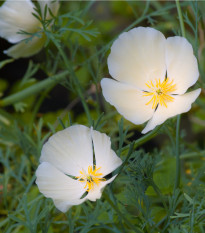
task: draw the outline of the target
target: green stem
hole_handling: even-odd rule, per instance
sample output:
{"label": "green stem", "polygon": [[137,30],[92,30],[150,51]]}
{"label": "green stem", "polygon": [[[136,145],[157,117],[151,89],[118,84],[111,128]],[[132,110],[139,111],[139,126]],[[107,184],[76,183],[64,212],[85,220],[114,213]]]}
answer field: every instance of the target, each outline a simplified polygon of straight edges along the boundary
{"label": "green stem", "polygon": [[[31,201],[27,204],[27,207],[31,206],[31,205],[40,200],[43,199],[44,196],[43,195],[39,195],[37,198]],[[0,227],[2,227],[10,221],[9,215],[8,213],[8,218],[7,218],[3,221],[0,222]],[[19,208],[21,209],[18,209],[19,214],[22,210],[23,212],[23,207]]]}
{"label": "green stem", "polygon": [[185,159],[187,159],[199,157],[204,157],[205,155],[205,150],[204,150],[197,152],[193,152],[182,154],[180,156],[180,160]]}
{"label": "green stem", "polygon": [[[163,8],[161,7],[159,10],[153,11],[149,14],[146,14],[148,9],[145,9],[148,7],[146,6],[144,11],[142,15],[138,18],[131,24],[122,31],[123,32],[128,31],[134,27],[135,27],[139,24],[145,20],[150,17],[158,16],[161,12],[166,11],[168,11],[174,9],[176,7],[173,3],[173,5],[169,5]],[[115,37],[107,44],[103,47],[97,52],[93,55],[87,59],[81,64],[83,65],[87,63],[96,58],[96,56],[97,56],[105,52],[106,51],[108,51],[113,42],[116,40],[116,37]],[[183,3],[181,4],[185,4],[187,3]],[[146,1],[147,3],[149,2],[147,1]]]}
{"label": "green stem", "polygon": [[134,142],[130,144],[129,150],[125,160],[124,161],[122,165],[113,172],[113,176],[115,173],[119,175],[122,171],[124,167],[128,161],[130,157],[132,154],[134,143]]}
{"label": "green stem", "polygon": [[109,197],[107,193],[104,192],[103,195],[106,200],[110,205],[116,212],[118,215],[119,216],[124,220],[124,222],[127,226],[129,228],[133,230],[135,231],[133,232],[139,233],[143,233],[140,229],[135,227],[125,216],[125,215],[122,214],[116,204],[112,202],[112,201]]}
{"label": "green stem", "polygon": [[84,97],[79,80],[78,79],[75,74],[75,73],[66,56],[64,52],[58,42],[54,39],[53,38],[53,42],[57,48],[66,66],[66,67],[71,75],[75,84],[76,90],[80,98],[84,109],[90,126],[91,126],[93,121],[92,120],[88,106],[84,98]]}
{"label": "green stem", "polygon": [[[141,145],[148,141],[157,135],[158,132],[161,127],[161,125],[157,127],[153,130],[144,136],[133,142],[133,149],[135,149]],[[121,148],[121,153],[126,153],[129,149],[130,145],[128,145],[126,146]],[[117,151],[117,155],[118,153],[120,151]]]}
{"label": "green stem", "polygon": [[[176,165],[176,172],[175,183],[174,190],[175,190],[179,187],[180,183],[180,165],[179,148],[179,139],[180,129],[180,125],[181,115],[178,115],[177,117],[176,134]],[[183,18],[180,5],[179,2],[179,0],[174,0],[176,1],[176,5],[179,18],[180,25],[181,29],[182,36],[185,37],[186,37],[185,29],[184,24]]]}
{"label": "green stem", "polygon": [[160,198],[164,207],[168,213],[168,208],[166,203],[164,199],[164,197],[161,193],[159,188],[158,187],[154,182],[153,180],[150,180],[150,184],[153,188],[156,193]]}
{"label": "green stem", "polygon": [[46,89],[58,83],[64,79],[70,73],[67,71],[65,71],[61,73],[46,79],[46,80],[41,81],[23,90],[9,96],[1,100],[0,101],[0,107],[4,107],[15,103],[24,99],[30,96],[38,93],[45,89]]}
{"label": "green stem", "polygon": [[181,115],[178,115],[177,118],[176,133],[176,153],[175,151],[176,155],[176,172],[175,185],[174,190],[175,190],[179,187],[180,183],[180,164],[179,149],[179,141],[180,127],[180,123]]}
{"label": "green stem", "polygon": [[47,95],[52,89],[55,85],[56,84],[54,84],[50,86],[47,90],[42,93],[38,100],[34,105],[33,111],[32,111],[33,113],[31,117],[30,123],[29,126],[29,132],[31,132],[33,127],[34,122],[39,109],[42,103],[46,97]]}
{"label": "green stem", "polygon": [[185,29],[184,24],[183,18],[180,5],[179,2],[179,0],[174,0],[176,1],[176,5],[179,18],[180,25],[183,38],[184,37],[186,37]]}
{"label": "green stem", "polygon": [[[155,136],[157,135],[157,133],[161,127],[161,125],[157,127],[152,131],[146,135],[137,140],[133,142],[129,145],[125,146],[126,147],[121,148],[121,153],[126,153],[127,151],[127,155],[126,158],[121,166],[119,167],[114,171],[113,170],[113,175],[117,174],[119,175],[122,171],[124,167],[127,163],[129,159],[132,154],[133,150],[134,150],[139,146],[143,144],[151,139]],[[119,150],[118,149],[117,154],[119,154]]]}

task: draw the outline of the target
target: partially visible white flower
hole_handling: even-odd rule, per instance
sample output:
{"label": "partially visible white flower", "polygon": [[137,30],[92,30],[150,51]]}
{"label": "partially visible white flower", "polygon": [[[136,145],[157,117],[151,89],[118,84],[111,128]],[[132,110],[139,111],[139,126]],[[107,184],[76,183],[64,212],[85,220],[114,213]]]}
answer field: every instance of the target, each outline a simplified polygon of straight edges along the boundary
{"label": "partially visible white flower", "polygon": [[200,94],[201,88],[188,93],[185,93],[189,87],[195,84],[199,75],[197,61],[193,53],[192,45],[184,38],[178,36],[166,38],[162,33],[152,28],[137,27],[127,32],[122,33],[119,37],[113,44],[111,48],[111,52],[108,58],[108,67],[110,73],[115,80],[104,78],[101,83],[103,94],[106,100],[111,104],[115,106],[119,113],[134,124],[141,124],[147,121],[148,122],[142,133],[146,133],[162,123],[169,118],[182,113],[189,111],[192,104]]}
{"label": "partially visible white flower", "polygon": [[[100,198],[104,187],[115,179],[115,176],[107,180],[104,177],[109,174],[121,165],[122,161],[111,148],[110,138],[104,134],[84,126],[80,125],[75,125],[58,132],[49,138],[49,140],[44,144],[40,159],[40,164],[36,172],[36,183],[40,191],[47,197],[53,199],[55,205],[60,211],[65,212],[73,205],[78,205],[87,200],[95,201]],[[81,198],[86,191],[88,192],[87,196]],[[95,158],[93,162],[93,154]]]}
{"label": "partially visible white flower", "polygon": [[[36,13],[34,10],[35,7],[31,0],[6,0],[0,8],[0,36],[8,40],[11,44],[12,43],[16,44],[4,52],[8,55],[14,58],[27,57],[31,56],[39,52],[43,48],[46,38],[43,32],[38,35],[40,36],[33,36],[29,41],[25,41],[25,39],[29,39],[30,35],[23,34],[19,34],[20,31],[24,31],[30,33],[34,33],[38,32],[41,27],[42,27],[40,22],[37,18],[32,15],[32,13]],[[50,9],[55,16],[58,12],[59,6],[59,2],[52,2],[52,0],[46,0],[44,1],[38,1],[43,15],[44,13],[44,8],[46,4]],[[49,11],[47,11],[47,19],[51,18]]]}

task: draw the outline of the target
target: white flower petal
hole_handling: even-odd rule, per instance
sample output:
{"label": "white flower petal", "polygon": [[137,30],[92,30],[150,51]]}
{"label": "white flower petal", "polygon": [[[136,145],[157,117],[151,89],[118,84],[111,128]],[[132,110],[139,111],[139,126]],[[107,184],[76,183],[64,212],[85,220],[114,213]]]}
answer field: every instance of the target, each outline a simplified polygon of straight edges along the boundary
{"label": "white flower petal", "polygon": [[83,202],[80,198],[81,197],[85,191],[84,186],[84,184],[77,180],[75,180],[71,178],[64,174],[49,163],[45,162],[44,162],[39,165],[39,166],[36,172],[36,178],[37,176],[36,183],[41,193],[45,196],[49,198],[60,200],[68,201],[70,205],[77,205]]}
{"label": "white flower petal", "polygon": [[[100,199],[102,195],[102,193],[106,185],[110,183],[115,179],[117,175],[115,175],[115,176],[108,180],[100,183],[98,185],[94,184],[94,189],[93,189],[82,199],[79,200],[82,202],[78,204],[80,204],[86,201],[86,200],[95,201],[98,199]],[[56,207],[56,208],[65,213],[65,212],[71,208],[74,204],[70,204],[70,202],[69,201],[61,200],[53,200]]]}
{"label": "white flower petal", "polygon": [[193,53],[193,50],[191,45],[186,39],[182,37],[177,36],[175,37],[169,37],[166,42],[166,58],[167,72],[168,76],[171,80],[173,79],[175,84],[177,85],[177,89],[174,94],[184,94],[189,87],[196,83],[197,80],[199,76],[198,67],[196,58]]}
{"label": "white flower petal", "polygon": [[105,176],[113,171],[122,164],[122,161],[115,153],[111,148],[111,144],[110,139],[107,135],[91,129],[91,133],[93,141],[94,146],[94,150],[96,162],[96,166],[97,168],[101,167],[99,171],[99,173],[103,173],[103,176]]}
{"label": "white flower petal", "polygon": [[141,92],[133,86],[113,80],[105,78],[101,80],[102,91],[104,96],[106,100],[107,101],[112,105],[114,105],[118,112],[121,114],[128,120],[135,124],[141,124],[145,122],[151,118],[154,112],[154,110],[151,105],[146,105],[146,103],[151,99],[146,96],[142,96],[146,93]]}
{"label": "white flower petal", "polygon": [[4,51],[4,53],[16,59],[20,58],[21,57],[28,57],[33,55],[39,52],[43,47],[46,40],[46,38],[44,34],[43,33],[41,38],[40,38],[36,36],[33,37],[32,40],[28,41],[29,42],[24,41],[24,40],[9,48],[8,50]]}
{"label": "white flower petal", "polygon": [[97,186],[96,183],[94,189],[91,190],[86,197],[86,199],[90,200],[91,201],[96,201],[96,199],[100,199],[104,188],[105,188],[105,186],[113,181],[117,175],[115,175],[115,176],[108,180],[100,182]]}
{"label": "white flower petal", "polygon": [[91,133],[89,128],[81,125],[75,125],[58,132],[49,138],[49,140],[44,144],[41,155],[40,162],[48,162],[60,170],[64,173],[75,176],[79,176],[81,174],[79,173],[83,168],[87,172],[89,166],[93,164],[93,153],[92,146]]}
{"label": "white flower petal", "polygon": [[142,90],[147,90],[145,83],[150,80],[159,79],[164,80],[166,72],[165,57],[165,48],[166,40],[163,34],[155,29],[151,28],[138,27],[131,30],[127,32],[122,33],[119,37],[113,44],[111,48],[111,52],[108,58],[108,65],[109,71],[113,78],[117,80],[125,83],[134,85]]}
{"label": "white flower petal", "polygon": [[173,102],[169,102],[167,105],[167,108],[163,106],[159,105],[157,110],[156,111],[153,116],[147,124],[142,133],[146,133],[151,130],[155,128],[156,126],[161,124],[167,120],[167,119],[182,113],[190,111],[191,105],[196,99],[199,95],[201,91],[201,89],[198,89],[191,92],[181,95],[172,96],[175,98]]}
{"label": "white flower petal", "polygon": [[29,0],[16,1],[10,0],[6,0],[4,4],[0,7],[0,36],[6,39],[10,42],[12,43],[16,43],[28,37],[24,34],[16,34],[21,30],[26,31],[31,33],[36,31],[40,24],[38,20],[32,15],[34,4]]}
{"label": "white flower petal", "polygon": [[73,205],[70,205],[70,202],[62,200],[54,199],[53,201],[55,206],[56,206],[57,209],[64,213],[68,211]]}

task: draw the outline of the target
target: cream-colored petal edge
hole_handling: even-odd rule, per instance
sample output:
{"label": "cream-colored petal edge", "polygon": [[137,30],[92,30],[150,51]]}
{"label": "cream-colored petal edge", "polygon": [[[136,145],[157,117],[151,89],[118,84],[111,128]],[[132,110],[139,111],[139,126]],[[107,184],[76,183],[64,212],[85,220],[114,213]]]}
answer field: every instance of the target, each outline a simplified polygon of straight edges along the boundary
{"label": "cream-colored petal edge", "polygon": [[9,48],[8,50],[4,51],[4,53],[11,57],[15,58],[16,59],[20,58],[24,58],[32,56],[38,53],[43,47],[45,43],[46,39],[45,35],[43,33],[41,38],[35,36],[30,40],[28,42],[24,40]]}
{"label": "cream-colored petal edge", "polygon": [[113,176],[111,179],[104,181],[102,181],[99,185],[95,185],[94,189],[90,191],[86,197],[86,199],[90,200],[91,201],[96,201],[96,200],[101,198],[102,194],[103,191],[106,185],[110,183],[115,179],[117,175]]}
{"label": "cream-colored petal edge", "polygon": [[91,129],[91,133],[94,147],[94,151],[96,162],[96,167],[99,168],[100,168],[99,173],[103,173],[102,177],[103,176],[105,176],[109,174],[122,164],[122,161],[115,153],[111,148],[111,143],[110,139],[106,134],[98,132],[98,131]]}
{"label": "cream-colored petal edge", "polygon": [[[29,32],[35,32],[39,26],[40,24],[38,20],[32,15],[34,4],[29,0],[16,1],[10,0],[6,0],[0,8],[0,36],[6,39],[10,42],[12,43],[16,43],[28,37],[23,34],[18,34],[17,32],[21,30]],[[23,7],[22,9],[22,5],[23,3]]]}
{"label": "cream-colored petal edge", "polygon": [[135,124],[141,124],[145,122],[151,118],[153,116],[154,110],[151,105],[147,105],[145,104],[149,102],[150,98],[151,97],[144,96],[145,93],[144,93],[133,86],[110,79],[104,78],[103,78],[101,82],[102,92],[107,102],[108,102],[116,108],[118,112],[122,115],[128,120]]}
{"label": "cream-colored petal edge", "polygon": [[147,90],[146,83],[151,80],[159,79],[164,80],[166,72],[165,57],[165,48],[166,40],[163,34],[157,30],[153,28],[145,27],[138,27],[126,32],[122,33],[114,42],[111,48],[111,52],[108,58],[108,65],[109,71],[112,77],[117,80],[124,83],[130,84],[142,90]]}
{"label": "cream-colored petal edge", "polygon": [[172,96],[176,99],[172,102],[170,102],[167,104],[167,108],[159,105],[158,108],[151,119],[149,121],[146,126],[142,132],[144,134],[155,128],[156,126],[161,124],[165,122],[167,119],[182,113],[188,112],[191,108],[192,103],[196,100],[199,95],[201,91],[201,89],[198,89],[191,92],[180,95]]}
{"label": "cream-colored petal edge", "polygon": [[82,125],[74,125],[63,130],[56,133],[52,136],[49,139],[44,145],[42,149],[40,161],[43,162],[48,162],[64,173],[69,175],[76,176],[80,176],[80,171],[84,170],[87,171],[89,166],[93,164],[93,153],[91,135],[90,128]]}
{"label": "cream-colored petal edge", "polygon": [[70,202],[62,200],[57,199],[53,199],[54,204],[57,209],[64,213],[68,211],[73,205],[70,204]]}
{"label": "cream-colored petal edge", "polygon": [[54,204],[59,211],[64,212],[64,213],[68,211],[72,206],[81,204],[87,200],[95,202],[94,201],[98,200],[96,199],[100,199],[102,195],[102,193],[106,185],[110,183],[115,179],[117,175],[113,176],[113,177],[106,181],[102,181],[101,183],[97,185],[95,183],[95,185],[94,189],[89,192],[86,197],[82,198],[78,203],[79,204],[71,204],[69,201],[63,200],[54,199]]}
{"label": "cream-colored petal edge", "polygon": [[84,186],[84,184],[77,180],[75,180],[69,177],[57,169],[52,165],[50,163],[44,162],[38,166],[38,167],[36,171],[36,183],[40,191],[45,197],[54,199],[55,200],[60,200],[65,201],[71,205],[77,205],[81,203],[82,203],[81,197],[85,191]]}
{"label": "cream-colored petal edge", "polygon": [[199,76],[198,66],[196,57],[194,55],[192,45],[185,38],[177,36],[173,37],[169,37],[166,42],[166,58],[167,74],[170,80],[174,80],[174,84],[176,84],[176,91],[173,92],[176,94],[184,94],[190,86],[194,85],[196,82]]}

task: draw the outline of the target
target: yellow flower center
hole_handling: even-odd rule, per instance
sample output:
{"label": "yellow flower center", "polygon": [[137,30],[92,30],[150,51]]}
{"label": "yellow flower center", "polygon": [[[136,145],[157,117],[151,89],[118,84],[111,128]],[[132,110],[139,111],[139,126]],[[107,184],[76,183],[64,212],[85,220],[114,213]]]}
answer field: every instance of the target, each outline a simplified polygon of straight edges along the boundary
{"label": "yellow flower center", "polygon": [[88,168],[88,172],[86,173],[84,170],[80,171],[80,173],[81,175],[77,177],[80,182],[86,182],[84,189],[88,192],[94,188],[94,184],[98,184],[97,185],[102,181],[103,181],[107,180],[101,176],[104,175],[102,173],[98,173],[98,170],[102,167],[96,168],[95,164],[93,168],[93,166],[89,166]]}
{"label": "yellow flower center", "polygon": [[149,89],[151,91],[146,91],[144,95],[142,96],[149,96],[152,98],[145,104],[147,105],[152,103],[152,109],[155,109],[158,105],[159,103],[162,107],[163,106],[167,107],[167,102],[173,102],[174,98],[169,94],[174,93],[172,92],[176,90],[176,84],[173,84],[173,79],[170,83],[169,78],[166,78],[162,83],[160,79],[156,79],[154,84],[153,81],[151,81],[147,82],[146,85]]}

